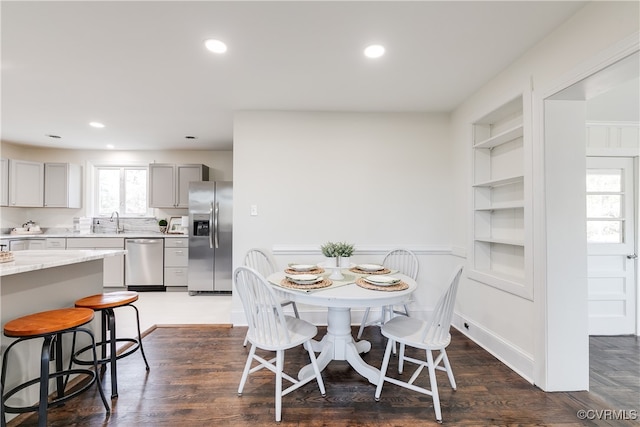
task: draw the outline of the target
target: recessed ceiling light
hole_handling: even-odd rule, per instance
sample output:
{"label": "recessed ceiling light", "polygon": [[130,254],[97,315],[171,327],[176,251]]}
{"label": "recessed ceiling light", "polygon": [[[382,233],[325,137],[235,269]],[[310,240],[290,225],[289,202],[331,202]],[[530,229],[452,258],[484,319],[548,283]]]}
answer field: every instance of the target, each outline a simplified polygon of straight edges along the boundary
{"label": "recessed ceiling light", "polygon": [[52,134],[46,134],[48,135],[44,135],[50,138],[59,139],[61,138],[61,136]]}
{"label": "recessed ceiling light", "polygon": [[99,122],[90,122],[89,125],[95,128],[104,128],[105,126],[105,125]]}
{"label": "recessed ceiling light", "polygon": [[205,41],[205,47],[210,51],[214,53],[218,53],[219,54],[227,52],[227,48],[226,44],[219,40],[213,39],[209,39]]}
{"label": "recessed ceiling light", "polygon": [[384,55],[385,51],[384,47],[380,45],[371,45],[364,49],[364,55],[370,58],[378,58]]}
{"label": "recessed ceiling light", "polygon": [[108,149],[113,149],[114,147],[114,145],[112,144],[107,144],[106,147]]}
{"label": "recessed ceiling light", "polygon": [[185,140],[186,139],[194,140],[198,138],[195,136],[194,136],[189,135],[185,136]]}

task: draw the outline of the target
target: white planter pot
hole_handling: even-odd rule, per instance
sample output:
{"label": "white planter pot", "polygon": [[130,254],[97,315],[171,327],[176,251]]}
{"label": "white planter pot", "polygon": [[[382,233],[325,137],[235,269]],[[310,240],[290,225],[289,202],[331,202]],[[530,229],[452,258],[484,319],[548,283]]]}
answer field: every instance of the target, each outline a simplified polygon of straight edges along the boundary
{"label": "white planter pot", "polygon": [[348,268],[350,265],[350,257],[338,257],[339,265],[340,267],[344,268]]}
{"label": "white planter pot", "polygon": [[336,257],[325,257],[325,265],[328,267],[337,267],[338,265],[338,260],[340,260]]}

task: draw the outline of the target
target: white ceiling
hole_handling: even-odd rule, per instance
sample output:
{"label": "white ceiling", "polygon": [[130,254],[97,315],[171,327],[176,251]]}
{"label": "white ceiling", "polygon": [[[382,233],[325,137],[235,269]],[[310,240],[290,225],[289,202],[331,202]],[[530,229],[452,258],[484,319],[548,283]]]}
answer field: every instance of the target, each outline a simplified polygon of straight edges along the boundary
{"label": "white ceiling", "polygon": [[[118,1],[16,2],[1,1],[1,120],[1,141],[38,146],[103,150],[108,143],[120,150],[202,149],[231,150],[234,110],[280,110],[394,112],[449,112],[585,4],[577,1],[513,1],[311,2]],[[219,57],[203,49],[203,40],[218,37],[230,47],[226,54]],[[362,50],[370,43],[384,44],[388,53],[377,61],[363,57]],[[101,121],[107,126],[101,130],[89,127],[89,121]]]}

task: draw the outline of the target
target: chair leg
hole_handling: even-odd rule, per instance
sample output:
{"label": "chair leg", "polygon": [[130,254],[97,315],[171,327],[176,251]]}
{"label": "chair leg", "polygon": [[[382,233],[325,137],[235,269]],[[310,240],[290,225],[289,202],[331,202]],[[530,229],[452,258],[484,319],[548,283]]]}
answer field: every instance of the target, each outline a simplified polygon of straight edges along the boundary
{"label": "chair leg", "polygon": [[242,395],[243,389],[247,379],[249,372],[253,359],[256,350],[256,346],[252,344],[249,355],[248,355],[244,370],[242,376],[240,384],[238,390],[238,395]]}
{"label": "chair leg", "polygon": [[436,420],[438,423],[442,423],[442,419],[438,389],[437,383],[436,372],[434,364],[433,355],[431,350],[426,350],[427,361],[430,381],[431,390],[433,401]]}
{"label": "chair leg", "polygon": [[400,346],[400,350],[398,360],[398,373],[401,374],[403,373],[404,362],[405,350],[405,344],[401,342]]}
{"label": "chair leg", "polygon": [[246,335],[245,333],[245,338],[243,344],[244,347],[246,347],[248,343],[248,330]]}
{"label": "chair leg", "polygon": [[316,357],[310,342],[306,341],[303,346],[307,349],[314,371],[317,381],[322,397],[326,397],[326,392],[324,384],[319,368],[317,364]]}
{"label": "chair leg", "polygon": [[295,317],[299,319],[300,318],[297,306],[295,302],[291,302],[293,303],[291,304],[294,312]]}
{"label": "chair leg", "polygon": [[371,308],[367,307],[364,314],[359,330],[357,335],[357,339],[360,339],[367,322],[370,311],[370,309]]}
{"label": "chair leg", "polygon": [[443,360],[452,389],[455,391],[457,388],[455,380],[451,366],[447,356],[446,350],[442,348],[441,352],[443,353]]}
{"label": "chair leg", "polygon": [[282,376],[284,361],[284,350],[276,350],[276,370],[275,393],[275,420],[280,423],[282,416],[281,412],[282,402]]}
{"label": "chair leg", "polygon": [[393,341],[388,340],[384,356],[382,365],[380,371],[380,376],[377,387],[375,393],[375,401],[379,401],[381,394],[382,389],[388,367],[391,351]]}

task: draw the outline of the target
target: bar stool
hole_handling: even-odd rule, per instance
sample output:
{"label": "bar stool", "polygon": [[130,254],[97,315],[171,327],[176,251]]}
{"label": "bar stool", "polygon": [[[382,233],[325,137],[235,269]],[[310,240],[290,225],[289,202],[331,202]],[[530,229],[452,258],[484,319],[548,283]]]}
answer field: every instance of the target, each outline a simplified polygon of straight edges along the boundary
{"label": "bar stool", "polygon": [[[59,405],[83,392],[96,382],[106,411],[110,414],[110,407],[104,395],[98,373],[98,368],[96,346],[94,336],[91,330],[82,326],[90,322],[94,317],[94,312],[88,309],[76,308],[66,308],[36,313],[21,317],[7,322],[4,327],[4,336],[17,339],[8,346],[3,358],[0,386],[2,391],[1,400],[2,405],[1,422],[2,427],[6,427],[6,420],[5,413],[15,413],[38,412],[38,425],[43,427],[47,425],[47,411],[49,407]],[[37,338],[43,338],[40,363],[40,376],[22,383],[5,392],[7,368],[10,352],[18,343]],[[91,340],[91,344],[87,347],[92,350],[93,358],[91,362],[93,369],[71,369],[63,370],[63,352],[62,339],[64,333],[87,333]],[[39,403],[31,406],[18,407],[7,404],[8,400],[18,392],[27,388],[39,382]],[[89,380],[66,395],[63,378],[73,374],[86,376]],[[55,379],[57,395],[49,402],[49,379]],[[54,360],[56,365],[55,372],[50,372],[49,363]]]}
{"label": "bar stool", "polygon": [[[111,397],[114,398],[118,396],[117,385],[117,368],[116,361],[133,353],[139,349],[146,365],[146,371],[150,370],[144,351],[142,344],[138,309],[132,303],[138,300],[138,293],[134,291],[120,291],[93,295],[80,299],[75,302],[76,307],[94,310],[102,312],[102,330],[101,341],[95,345],[101,348],[101,359],[98,360],[98,364],[102,365],[103,370],[106,369],[106,364],[110,362],[111,376]],[[116,321],[114,311],[116,307],[131,307],[135,310],[138,336],[137,338],[117,338],[116,333]],[[84,347],[77,351],[73,355],[73,361],[78,364],[83,365],[89,364],[89,361],[79,359],[80,355],[91,347]],[[115,346],[119,342],[126,342],[134,344],[118,355]],[[107,357],[107,345],[109,348],[109,354]]]}

